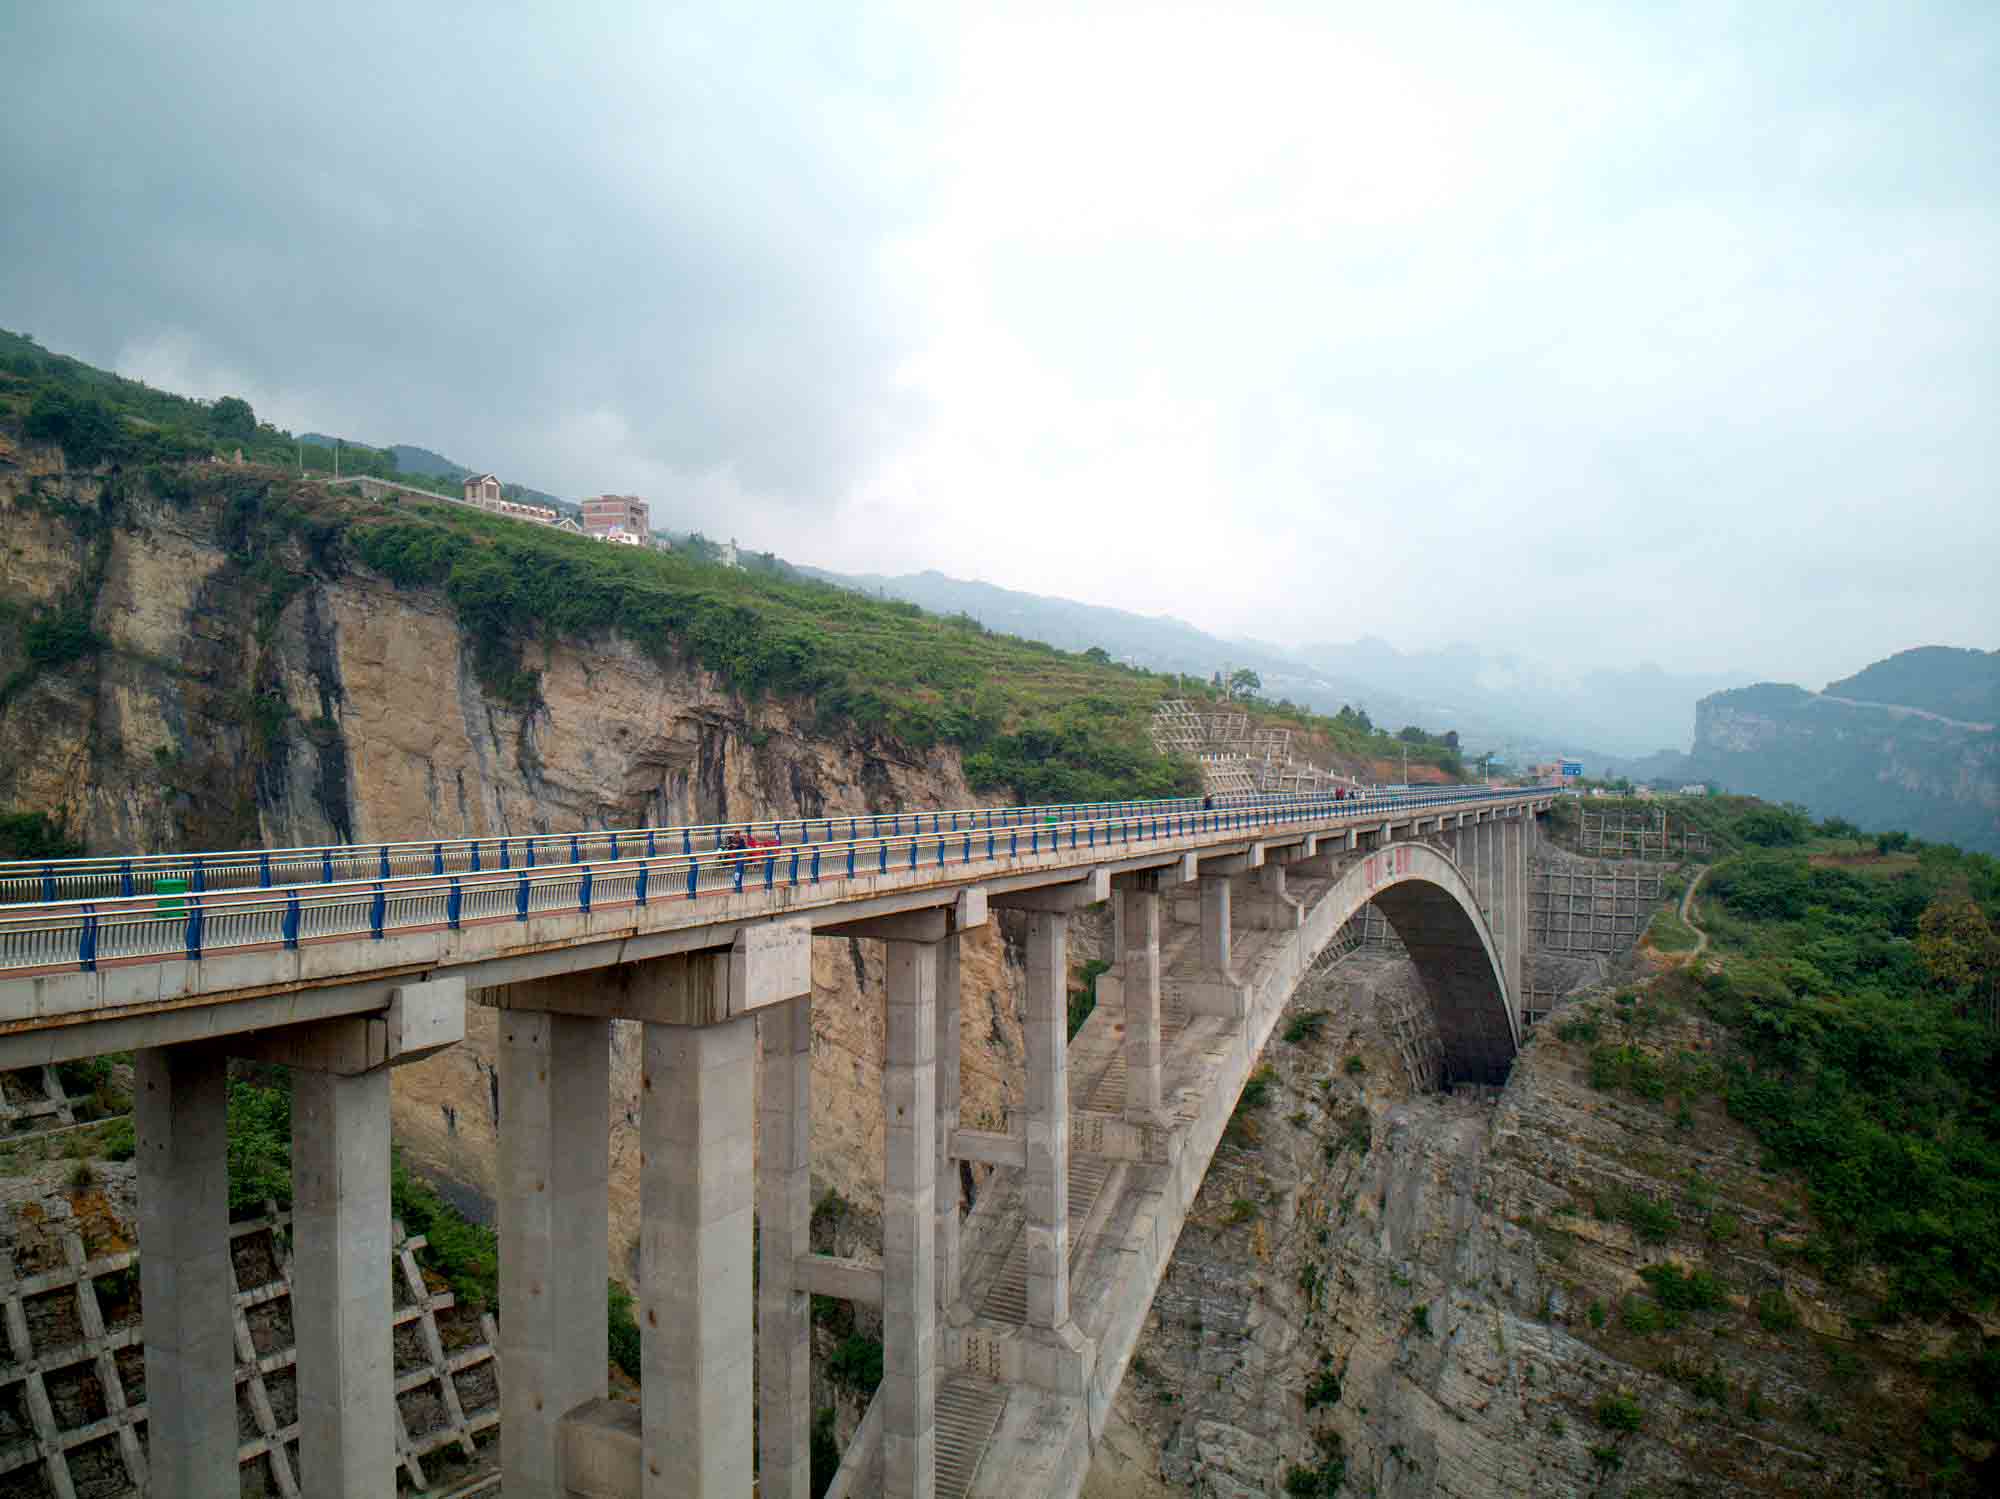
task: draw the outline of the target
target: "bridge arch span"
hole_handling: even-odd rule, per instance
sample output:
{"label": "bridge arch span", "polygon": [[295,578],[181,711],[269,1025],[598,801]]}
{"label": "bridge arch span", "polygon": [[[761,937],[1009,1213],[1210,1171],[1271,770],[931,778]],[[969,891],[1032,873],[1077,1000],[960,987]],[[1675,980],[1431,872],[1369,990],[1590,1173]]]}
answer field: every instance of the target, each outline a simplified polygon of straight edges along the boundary
{"label": "bridge arch span", "polygon": [[1396,844],[1356,858],[1337,870],[1333,887],[1320,897],[1311,915],[1308,959],[1317,955],[1350,919],[1371,901],[1396,930],[1433,1005],[1443,1051],[1445,1079],[1491,1084],[1503,1083],[1519,1044],[1518,1010],[1507,990],[1501,950],[1469,879],[1449,856],[1428,844]]}

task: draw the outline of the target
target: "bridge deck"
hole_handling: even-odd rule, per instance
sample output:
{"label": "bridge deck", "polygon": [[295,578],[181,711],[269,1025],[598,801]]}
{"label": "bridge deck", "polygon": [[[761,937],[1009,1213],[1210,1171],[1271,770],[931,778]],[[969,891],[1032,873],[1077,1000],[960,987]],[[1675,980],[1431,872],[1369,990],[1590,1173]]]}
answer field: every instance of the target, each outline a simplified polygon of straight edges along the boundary
{"label": "bridge deck", "polygon": [[729,945],[737,930],[792,918],[823,927],[937,903],[940,891],[980,885],[994,893],[1055,882],[1092,867],[1118,871],[1304,832],[1406,827],[1518,803],[1524,793],[1455,787],[1359,802],[1280,797],[1233,810],[1107,815],[1099,805],[1040,824],[907,828],[903,833],[751,851],[631,858],[628,851],[579,864],[337,882],[323,885],[0,906],[0,1066],[14,1067],[383,1009],[391,988],[421,975],[457,975],[475,989]]}

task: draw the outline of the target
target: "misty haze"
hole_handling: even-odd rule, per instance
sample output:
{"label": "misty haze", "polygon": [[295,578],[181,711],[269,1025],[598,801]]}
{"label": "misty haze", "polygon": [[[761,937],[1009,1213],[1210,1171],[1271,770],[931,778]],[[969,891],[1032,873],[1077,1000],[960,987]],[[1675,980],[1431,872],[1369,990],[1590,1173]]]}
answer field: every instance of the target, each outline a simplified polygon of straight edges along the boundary
{"label": "misty haze", "polygon": [[1202,4],[446,7],[72,3],[10,8],[0,69],[0,1241],[13,1267],[0,1391],[0,1495],[1004,1496],[1986,1494],[2000,1485],[2000,13],[1985,4]]}

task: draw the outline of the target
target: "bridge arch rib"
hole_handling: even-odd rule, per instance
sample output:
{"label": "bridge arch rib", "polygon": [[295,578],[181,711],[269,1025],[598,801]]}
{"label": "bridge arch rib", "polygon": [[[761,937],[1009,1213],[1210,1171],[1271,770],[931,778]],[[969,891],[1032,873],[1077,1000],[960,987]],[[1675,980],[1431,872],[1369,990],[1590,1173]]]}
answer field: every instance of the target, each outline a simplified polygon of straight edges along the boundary
{"label": "bridge arch rib", "polygon": [[1504,1082],[1519,1044],[1518,1007],[1506,989],[1503,954],[1470,883],[1453,859],[1429,845],[1407,842],[1359,857],[1335,871],[1335,883],[1316,904],[1312,924],[1320,939],[1311,943],[1310,961],[1364,905],[1373,902],[1398,934],[1432,1003],[1442,1045],[1446,1080],[1496,1084]]}

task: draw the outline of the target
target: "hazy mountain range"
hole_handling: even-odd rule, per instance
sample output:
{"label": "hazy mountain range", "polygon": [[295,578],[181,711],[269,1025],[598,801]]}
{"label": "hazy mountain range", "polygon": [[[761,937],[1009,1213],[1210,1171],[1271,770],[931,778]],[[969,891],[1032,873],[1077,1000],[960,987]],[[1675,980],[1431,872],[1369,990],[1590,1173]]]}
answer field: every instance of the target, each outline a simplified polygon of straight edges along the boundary
{"label": "hazy mountain range", "polygon": [[2000,653],[1929,646],[1897,654],[1814,693],[1790,684],[1765,683],[1704,698],[1698,706],[1696,739],[1686,775],[1770,800],[1798,802],[1818,817],[1839,816],[1872,831],[1899,829],[1981,851],[2000,854],[2000,695]]}
{"label": "hazy mountain range", "polygon": [[1711,692],[1749,683],[1751,676],[1675,676],[1650,663],[1626,670],[1597,670],[1568,674],[1520,658],[1464,645],[1428,652],[1403,652],[1378,637],[1292,649],[1262,641],[1218,638],[1172,616],[1153,616],[1017,591],[928,571],[902,576],[814,574],[833,581],[918,604],[937,613],[966,613],[989,627],[1075,650],[1099,646],[1116,658],[1152,669],[1209,677],[1218,670],[1247,667],[1259,673],[1266,697],[1290,699],[1330,713],[1350,703],[1391,729],[1410,722],[1434,730],[1457,728],[1474,755],[1491,748],[1517,762],[1562,753],[1597,762],[1690,745],[1696,701]]}

